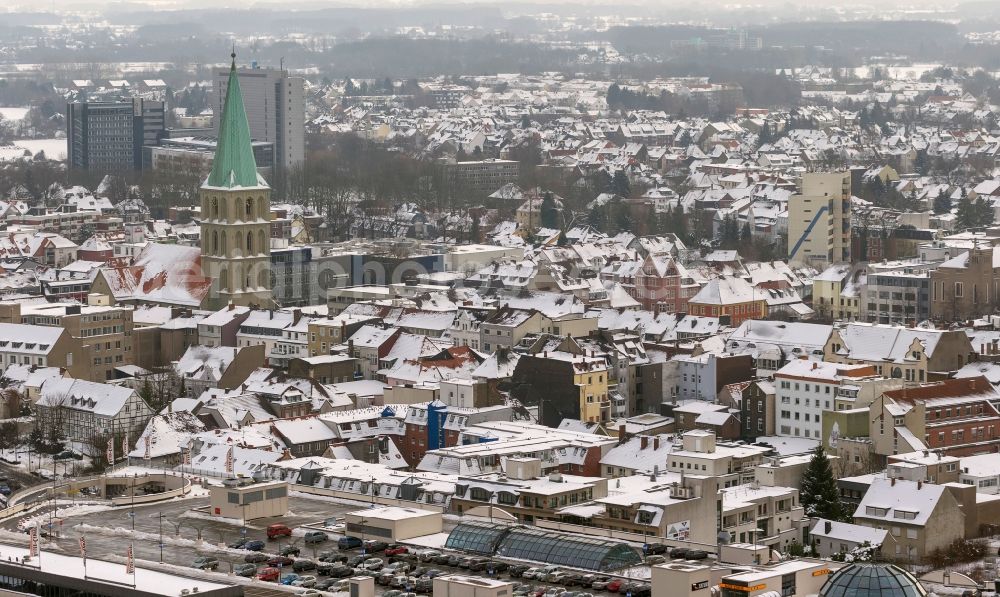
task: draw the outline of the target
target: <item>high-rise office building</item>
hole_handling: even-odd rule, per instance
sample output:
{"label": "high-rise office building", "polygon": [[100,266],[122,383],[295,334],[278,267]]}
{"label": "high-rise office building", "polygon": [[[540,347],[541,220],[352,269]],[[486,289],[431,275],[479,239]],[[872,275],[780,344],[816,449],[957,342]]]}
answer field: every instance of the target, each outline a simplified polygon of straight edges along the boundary
{"label": "high-rise office building", "polygon": [[[259,142],[272,142],[275,146],[275,157],[274,162],[276,173],[280,174],[302,164],[305,156],[305,135],[304,78],[290,76],[286,70],[253,67],[237,69],[237,75],[239,80],[252,139]],[[221,113],[230,75],[229,70],[218,70],[215,74],[213,87],[214,129],[218,133]]]}
{"label": "high-rise office building", "polygon": [[142,166],[142,146],[155,145],[164,133],[165,123],[164,102],[138,98],[132,98],[117,102],[74,102],[67,105],[67,153],[69,168],[103,172],[130,170],[140,170]]}
{"label": "high-rise office building", "polygon": [[257,170],[248,122],[234,56],[224,104],[219,113],[219,136],[211,171],[201,188],[201,263],[204,275],[213,280],[209,307],[215,310],[230,303],[242,306],[268,306],[272,305],[270,271],[270,187]]}
{"label": "high-rise office building", "polygon": [[788,199],[788,263],[821,266],[836,263],[847,263],[851,261],[851,175],[846,172],[815,172],[802,174],[799,192]]}

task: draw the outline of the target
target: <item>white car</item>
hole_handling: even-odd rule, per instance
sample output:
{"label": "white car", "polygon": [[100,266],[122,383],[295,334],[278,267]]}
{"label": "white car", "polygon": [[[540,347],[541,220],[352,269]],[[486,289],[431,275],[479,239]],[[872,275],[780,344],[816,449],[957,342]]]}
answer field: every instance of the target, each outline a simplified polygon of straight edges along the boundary
{"label": "white car", "polygon": [[379,558],[372,558],[365,561],[363,565],[364,568],[369,571],[376,571],[381,570],[384,564],[383,560]]}
{"label": "white car", "polygon": [[299,578],[292,582],[292,586],[302,587],[306,588],[310,588],[316,584],[317,580],[315,576],[310,575],[306,575]]}
{"label": "white car", "polygon": [[293,593],[298,597],[319,597],[324,594],[317,590],[313,589],[303,589]]}
{"label": "white car", "polygon": [[522,578],[530,580],[536,579],[539,574],[543,572],[542,568],[537,567],[527,569],[522,575]]}

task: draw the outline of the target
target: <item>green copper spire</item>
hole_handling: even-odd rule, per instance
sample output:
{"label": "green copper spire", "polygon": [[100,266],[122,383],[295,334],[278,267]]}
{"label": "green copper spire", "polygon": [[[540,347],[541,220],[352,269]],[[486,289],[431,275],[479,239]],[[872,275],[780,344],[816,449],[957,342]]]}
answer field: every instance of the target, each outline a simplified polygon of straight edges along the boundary
{"label": "green copper spire", "polygon": [[258,176],[242,94],[236,68],[234,51],[226,96],[220,121],[219,134],[213,166],[206,183],[208,186],[225,188],[242,187],[258,187],[267,185]]}

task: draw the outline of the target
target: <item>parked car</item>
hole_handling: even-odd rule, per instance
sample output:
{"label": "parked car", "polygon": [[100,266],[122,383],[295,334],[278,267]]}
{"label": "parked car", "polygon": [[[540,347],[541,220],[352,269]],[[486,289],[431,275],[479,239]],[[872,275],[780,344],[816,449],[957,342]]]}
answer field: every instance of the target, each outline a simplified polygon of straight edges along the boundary
{"label": "parked car", "polygon": [[617,593],[620,589],[624,583],[621,579],[615,579],[606,584],[605,590],[612,593]]}
{"label": "parked car", "polygon": [[467,556],[460,558],[457,564],[459,568],[469,569],[472,564],[477,558]]}
{"label": "parked car", "polygon": [[678,547],[670,550],[669,554],[671,559],[686,559],[689,551],[691,551],[688,548]]}
{"label": "parked car", "polygon": [[651,587],[647,584],[640,583],[634,587],[632,591],[632,597],[650,597],[651,593]]}
{"label": "parked car", "polygon": [[246,563],[257,564],[263,563],[268,561],[270,557],[263,553],[256,552],[248,554],[243,558]]}
{"label": "parked car", "polygon": [[290,573],[281,577],[280,584],[289,586],[297,580],[299,579],[299,574]]}
{"label": "parked car", "polygon": [[267,567],[260,570],[257,574],[257,579],[262,581],[271,582],[275,582],[279,579],[280,575],[280,569],[272,567]]}
{"label": "parked car", "polygon": [[216,558],[211,556],[200,556],[193,561],[192,566],[194,568],[202,570],[217,570],[220,561]]}
{"label": "parked car", "polygon": [[329,589],[329,591],[334,592],[345,592],[349,590],[349,581],[346,579],[342,579],[333,584]]}
{"label": "parked car", "polygon": [[278,553],[285,556],[298,556],[301,552],[300,547],[291,544],[282,546]]}
{"label": "parked car", "polygon": [[667,545],[659,543],[654,543],[652,544],[648,544],[646,550],[646,555],[659,555],[666,554],[670,551]]}
{"label": "parked car", "polygon": [[293,581],[292,585],[307,588],[311,588],[316,584],[317,580],[316,576],[310,575],[303,575],[305,576],[300,576],[297,580]]}
{"label": "parked car", "polygon": [[304,588],[297,591],[293,594],[297,597],[321,597],[322,593],[314,588]]}
{"label": "parked car", "polygon": [[432,549],[424,549],[416,552],[418,559],[422,562],[427,562],[431,561],[435,557],[441,555],[440,551]]}
{"label": "parked car", "polygon": [[235,565],[233,571],[235,575],[243,577],[252,577],[256,574],[257,570],[257,566],[253,564],[249,563]]}
{"label": "parked car", "polygon": [[294,561],[292,558],[285,556],[274,556],[267,560],[268,566],[275,567],[285,567],[293,565]]}
{"label": "parked car", "polygon": [[651,555],[646,557],[645,562],[648,565],[653,565],[662,564],[667,561],[667,557],[662,555]]}
{"label": "parked car", "polygon": [[293,571],[298,572],[307,571],[316,569],[316,563],[310,560],[306,559],[296,559],[293,563],[292,567]]}
{"label": "parked car", "polygon": [[346,536],[338,539],[338,548],[341,550],[348,550],[356,548],[361,547],[363,543],[360,538],[350,536]]}
{"label": "parked car", "polygon": [[354,575],[355,571],[353,567],[343,564],[335,564],[329,571],[329,576],[336,578],[346,578]]}
{"label": "parked car", "polygon": [[529,570],[530,566],[522,564],[514,564],[509,567],[508,571],[511,578],[521,578],[525,571]]}
{"label": "parked car", "polygon": [[265,546],[264,541],[258,540],[251,540],[253,541],[248,541],[243,545],[243,549],[251,551],[256,551],[258,552],[263,550]]}
{"label": "parked car", "polygon": [[535,580],[538,574],[542,572],[542,568],[538,567],[531,567],[522,572],[521,577],[528,580]]}
{"label": "parked car", "polygon": [[391,556],[405,554],[409,551],[407,547],[396,544],[391,544],[384,549],[384,554],[387,556]]}
{"label": "parked car", "polygon": [[600,576],[592,583],[591,588],[595,590],[601,591],[606,590],[607,586],[611,581],[610,577]]}
{"label": "parked car", "polygon": [[709,558],[709,552],[702,550],[689,550],[686,556],[686,559],[693,560],[703,560]]}
{"label": "parked car", "polygon": [[565,580],[569,575],[569,573],[565,571],[556,571],[546,574],[542,580],[545,582],[556,584],[563,584]]}
{"label": "parked car", "polygon": [[266,530],[267,539],[273,539],[284,536],[291,537],[292,535],[292,530],[287,525],[278,523],[269,525]]}
{"label": "parked car", "polygon": [[324,591],[329,590],[330,587],[338,581],[334,578],[326,578],[324,579],[319,579],[316,583],[313,588],[320,591]]}
{"label": "parked car", "polygon": [[304,536],[303,541],[307,544],[313,544],[325,542],[329,537],[327,533],[322,531],[307,531]]}
{"label": "parked car", "polygon": [[375,540],[368,540],[364,542],[364,548],[366,552],[374,553],[377,552],[383,552],[388,548],[389,544],[383,541]]}
{"label": "parked car", "polygon": [[244,537],[241,537],[229,543],[227,547],[234,549],[241,549],[245,546],[248,541],[248,539]]}
{"label": "parked car", "polygon": [[376,572],[382,569],[384,562],[381,558],[372,558],[365,561],[363,565],[364,569],[372,572]]}
{"label": "parked car", "polygon": [[319,553],[317,560],[321,562],[346,562],[348,558],[348,555],[341,554],[334,550],[326,550]]}

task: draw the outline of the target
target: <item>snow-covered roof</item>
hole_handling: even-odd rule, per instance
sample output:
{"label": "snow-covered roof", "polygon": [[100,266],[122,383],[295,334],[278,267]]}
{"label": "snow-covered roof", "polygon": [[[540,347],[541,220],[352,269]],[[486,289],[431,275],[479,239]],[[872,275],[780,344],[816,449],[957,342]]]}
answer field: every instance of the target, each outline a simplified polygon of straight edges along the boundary
{"label": "snow-covered roof", "polygon": [[932,512],[947,489],[944,485],[925,483],[903,479],[892,479],[876,476],[867,490],[854,514],[855,518],[882,520],[886,524],[894,524],[900,522],[921,526],[926,525]]}
{"label": "snow-covered roof", "polygon": [[48,407],[91,412],[96,415],[106,417],[113,417],[121,411],[135,391],[129,388],[69,378],[51,378],[43,384],[37,404]]}

